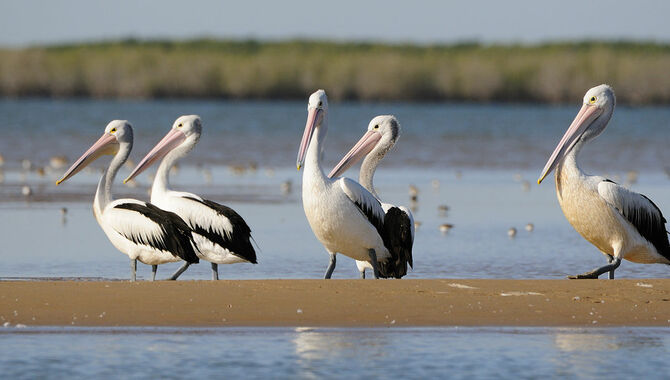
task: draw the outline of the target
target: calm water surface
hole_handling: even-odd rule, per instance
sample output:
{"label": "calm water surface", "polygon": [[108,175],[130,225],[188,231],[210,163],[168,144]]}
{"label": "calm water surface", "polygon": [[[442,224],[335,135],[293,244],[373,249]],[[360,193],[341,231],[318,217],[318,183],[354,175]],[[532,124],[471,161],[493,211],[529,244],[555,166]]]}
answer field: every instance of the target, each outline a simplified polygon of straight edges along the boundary
{"label": "calm water surface", "polygon": [[[128,279],[128,258],[114,249],[96,223],[90,208],[99,172],[86,170],[58,188],[53,184],[66,168],[49,166],[49,157],[64,154],[70,163],[95,141],[110,118],[124,118],[134,122],[136,141],[132,157],[136,162],[164,135],[177,115],[195,113],[202,115],[206,130],[197,148],[172,177],[172,186],[204,195],[236,209],[249,223],[258,246],[259,265],[241,264],[219,266],[223,279],[270,278],[321,278],[329,257],[307,226],[300,199],[301,175],[293,167],[305,119],[305,103],[180,101],[143,102],[0,100],[0,126],[5,133],[0,150],[6,161],[0,172],[0,230],[2,234],[0,278],[37,278]],[[566,377],[667,378],[670,353],[670,329],[514,329],[510,328],[290,329],[281,328],[225,329],[135,329],[40,328],[0,328],[0,368],[5,378],[119,377],[128,378],[238,377],[253,378],[391,377],[512,378]],[[409,206],[408,188],[411,183],[420,189],[414,215],[419,223],[414,250],[415,267],[407,278],[563,278],[604,264],[604,257],[573,230],[562,215],[550,179],[541,186],[533,184],[547,158],[578,110],[578,105],[561,107],[442,104],[331,104],[330,128],[326,148],[326,168],[330,168],[359,138],[373,115],[394,112],[403,124],[403,135],[374,180],[384,200]],[[669,108],[618,108],[607,132],[583,152],[583,167],[604,174],[649,196],[666,214],[670,214],[670,182],[665,170],[670,158]],[[619,278],[669,277],[670,266],[624,263],[617,271]],[[146,200],[151,171],[139,177],[136,188],[117,184],[114,193]],[[358,275],[353,261],[341,256],[334,278],[354,278]],[[190,267],[182,279],[209,279],[209,267],[206,263]],[[179,264],[160,266],[158,278],[167,277]],[[139,266],[139,279],[148,279],[150,268]],[[30,185],[34,195],[25,199],[20,189]],[[445,235],[438,227],[445,222],[455,226]],[[507,237],[510,227],[518,229],[515,239]],[[437,211],[440,204],[450,207],[445,215]],[[30,159],[30,169],[23,169],[23,159]],[[524,229],[533,222],[533,232]],[[130,173],[125,167],[119,177]]]}
{"label": "calm water surface", "polygon": [[0,367],[5,378],[17,379],[28,378],[304,378],[450,378],[461,379],[484,378],[630,378],[665,379],[670,369],[670,330],[650,328],[589,329],[539,328],[409,328],[351,329],[223,328],[217,329],[187,328],[0,328]]}

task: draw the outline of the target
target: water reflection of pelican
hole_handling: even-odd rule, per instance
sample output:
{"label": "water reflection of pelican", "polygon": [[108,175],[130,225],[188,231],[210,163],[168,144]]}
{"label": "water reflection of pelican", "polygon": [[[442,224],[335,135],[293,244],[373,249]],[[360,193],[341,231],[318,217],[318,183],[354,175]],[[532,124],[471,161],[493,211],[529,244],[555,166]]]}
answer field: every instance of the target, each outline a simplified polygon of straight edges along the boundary
{"label": "water reflection of pelican", "polygon": [[347,358],[356,358],[362,355],[373,358],[385,356],[387,348],[389,344],[385,336],[381,335],[377,332],[368,332],[358,330],[354,331],[348,330],[323,330],[301,327],[295,328],[296,336],[294,340],[296,354],[306,371],[317,366],[312,366],[312,362],[317,362],[324,359],[331,359],[340,357]]}
{"label": "water reflection of pelican", "polygon": [[556,358],[558,374],[565,378],[570,375],[589,378],[596,377],[603,374],[603,369],[615,365],[612,361],[613,352],[623,350],[622,354],[617,352],[616,357],[626,356],[630,353],[640,353],[650,349],[657,349],[664,346],[663,338],[651,333],[640,334],[633,332],[622,333],[618,330],[611,333],[603,331],[565,329],[566,331],[555,334],[554,343],[559,352]]}

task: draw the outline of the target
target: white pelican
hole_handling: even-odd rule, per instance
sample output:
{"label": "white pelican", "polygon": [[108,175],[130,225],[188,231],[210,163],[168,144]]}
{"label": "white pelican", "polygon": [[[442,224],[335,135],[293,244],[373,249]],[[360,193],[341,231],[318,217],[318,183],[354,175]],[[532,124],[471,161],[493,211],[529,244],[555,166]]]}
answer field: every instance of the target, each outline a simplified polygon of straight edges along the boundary
{"label": "white pelican", "polygon": [[[211,262],[212,280],[218,280],[218,264],[228,264],[244,262],[257,263],[255,251],[251,243],[251,230],[242,217],[230,208],[187,192],[173,191],[169,189],[169,173],[178,160],[190,152],[197,143],[201,135],[202,125],[200,117],[196,115],[180,116],[174,123],[170,131],[140,162],[124,182],[131,180],[158,160],[163,158],[154,179],[151,194],[151,202],[161,208],[176,213],[191,227],[197,247],[196,254],[202,259]],[[179,271],[187,270],[188,261]]]}
{"label": "white pelican", "polygon": [[616,102],[613,90],[608,85],[600,85],[587,91],[583,99],[582,107],[549,159],[539,179],[538,185],[552,170],[556,169],[556,186],[558,200],[564,214],[572,226],[588,241],[594,245],[608,258],[609,264],[586,273],[568,277],[573,279],[594,278],[609,271],[609,278],[614,279],[614,272],[623,259],[639,263],[659,263],[670,264],[670,247],[665,226],[666,221],[658,207],[644,195],[633,192],[603,177],[588,175],[581,170],[577,163],[577,157],[583,146],[603,132],[612,116]]}
{"label": "white pelican", "polygon": [[[131,125],[126,120],[113,120],[108,124],[102,137],[77,160],[57,182],[57,185],[73,176],[95,160],[104,155],[114,155],[108,168],[104,171],[97,187],[93,205],[93,211],[97,221],[113,245],[131,258],[131,281],[135,281],[136,277],[137,260],[152,266],[152,281],[155,279],[158,264],[183,260],[190,263],[195,263],[199,261],[194,250],[191,230],[181,218],[173,213],[162,210],[152,204],[132,199],[112,199],[111,188],[116,175],[129,156],[133,143],[133,131]],[[171,279],[175,279],[180,275],[176,272]]]}
{"label": "white pelican", "polygon": [[[414,221],[411,211],[405,207],[382,202],[373,185],[373,178],[377,167],[385,155],[396,143],[400,130],[400,126],[394,115],[382,115],[372,119],[368,126],[367,132],[363,136],[332,170],[327,177],[331,178],[339,176],[365,156],[359,172],[359,183],[375,197],[380,201],[385,214],[384,219],[384,232],[382,236],[385,247],[390,251],[396,252],[392,256],[396,261],[397,275],[401,277],[407,273],[407,264],[412,265],[412,248],[414,236]],[[361,278],[365,278],[365,268],[372,269],[367,261],[356,261]],[[380,263],[382,267],[386,263]]]}
{"label": "white pelican", "polygon": [[[321,169],[320,158],[328,124],[327,112],[328,106],[325,90],[318,90],[310,96],[308,104],[308,116],[297,159],[298,171],[304,165],[302,192],[304,212],[315,235],[324,246],[330,255],[330,263],[325,274],[326,279],[330,278],[336,264],[336,256],[338,252],[359,261],[368,261],[372,267],[375,277],[396,277],[391,254],[385,246],[382,238],[384,229],[384,212],[380,202],[369,192],[356,182],[347,178],[329,179]],[[387,263],[381,268],[378,263]]]}

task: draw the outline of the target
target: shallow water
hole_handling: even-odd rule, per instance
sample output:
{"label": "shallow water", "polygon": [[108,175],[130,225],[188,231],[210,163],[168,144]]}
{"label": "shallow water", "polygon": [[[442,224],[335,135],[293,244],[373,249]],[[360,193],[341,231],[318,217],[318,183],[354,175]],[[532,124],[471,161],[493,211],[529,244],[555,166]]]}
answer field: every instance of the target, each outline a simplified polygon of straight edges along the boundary
{"label": "shallow water", "polygon": [[[415,266],[407,278],[563,278],[567,275],[583,272],[604,264],[605,257],[575,232],[565,219],[559,207],[551,181],[524,189],[523,181],[532,182],[536,172],[462,169],[459,174],[452,170],[381,169],[375,179],[381,196],[392,203],[409,205],[408,184],[419,187],[419,200],[413,216],[422,224],[416,232],[414,251]],[[328,255],[309,228],[300,201],[300,174],[294,170],[277,170],[271,178],[259,170],[256,174],[234,175],[224,167],[212,168],[213,182],[207,185],[197,168],[183,168],[173,179],[174,184],[191,184],[183,189],[199,192],[224,203],[238,211],[253,229],[253,236],[258,246],[259,265],[243,264],[219,266],[221,278],[233,279],[294,278],[321,278],[328,262]],[[12,202],[0,204],[0,230],[13,232],[3,236],[1,277],[73,277],[127,279],[129,275],[128,259],[110,244],[91,213],[91,194],[77,202]],[[670,181],[663,173],[641,173],[633,189],[649,195],[662,210],[670,210]],[[663,265],[643,265],[625,261],[617,271],[617,277],[669,277],[670,267]],[[74,181],[50,190],[55,193],[91,189],[99,174],[82,174]],[[334,278],[356,278],[358,274],[353,260],[340,256]],[[208,262],[189,267],[182,279],[208,279],[210,275]],[[168,277],[180,264],[161,265],[158,278]],[[148,182],[141,182],[138,188],[128,189],[139,198],[143,199]],[[279,183],[292,180],[293,192],[283,195]],[[150,268],[140,264],[138,275],[144,280],[150,275]],[[441,223],[451,223],[454,227],[445,235],[437,229]],[[238,194],[255,195],[268,201],[248,200]],[[449,205],[446,215],[440,214],[437,205]],[[516,238],[508,238],[508,228],[517,228]],[[524,230],[527,223],[535,224],[532,233]],[[61,214],[62,206],[68,209],[65,218]],[[116,189],[127,191],[120,183]]]}
{"label": "shallow water", "polygon": [[0,328],[0,365],[6,378],[180,378],[378,378],[552,378],[635,378],[658,379],[666,378],[670,365],[667,359],[670,352],[670,330],[654,328],[610,328],[585,330],[564,328],[368,328],[357,329],[294,328],[17,328]]}
{"label": "shallow water", "polygon": [[[198,113],[204,118],[205,132],[198,147],[171,178],[174,187],[195,192],[234,208],[248,221],[258,246],[259,264],[222,265],[219,269],[222,279],[321,278],[329,257],[309,229],[300,200],[301,175],[293,167],[305,117],[305,103],[289,102],[151,101],[147,102],[0,100],[0,124],[8,137],[0,141],[5,163],[0,172],[0,230],[2,234],[0,278],[128,279],[128,259],[110,244],[92,216],[91,205],[99,171],[84,171],[59,187],[53,184],[66,168],[48,166],[51,155],[66,155],[70,163],[92,144],[110,119],[123,117],[134,122],[136,142],[132,158],[137,160],[166,133],[174,118],[183,113]],[[667,378],[670,329],[642,328],[593,329],[465,328],[295,329],[277,328],[0,328],[0,367],[6,378],[118,377],[129,378],[239,377],[252,378],[390,377],[510,378],[569,377]],[[407,278],[563,278],[604,264],[604,257],[572,229],[560,211],[551,179],[540,186],[533,184],[545,161],[576,113],[578,106],[424,104],[331,104],[331,125],[325,154],[328,168],[359,138],[372,115],[395,112],[403,126],[403,137],[377,173],[375,182],[384,201],[409,206],[408,188],[411,183],[420,189],[414,215],[421,225],[416,234],[414,253],[415,266]],[[583,153],[583,166],[625,184],[632,178],[628,170],[639,169],[638,178],[627,185],[649,196],[663,210],[670,210],[670,181],[667,175],[670,109],[662,107],[640,108],[618,108],[607,132]],[[617,271],[617,277],[669,277],[670,266],[624,263]],[[116,185],[114,194],[146,199],[150,172],[139,177],[137,187]],[[333,278],[357,278],[354,261],[341,256]],[[209,279],[208,263],[200,263],[183,274],[181,279]],[[177,263],[160,266],[158,278],[164,278],[178,267]],[[148,279],[151,269],[140,264],[139,279]],[[454,225],[446,235],[437,229],[443,222]],[[21,196],[23,185],[31,186],[33,196]],[[22,159],[31,159],[31,170],[22,169]],[[438,212],[438,205],[450,206],[446,215]],[[516,238],[507,237],[511,227],[517,228]],[[535,224],[532,233],[524,230],[527,223]]]}

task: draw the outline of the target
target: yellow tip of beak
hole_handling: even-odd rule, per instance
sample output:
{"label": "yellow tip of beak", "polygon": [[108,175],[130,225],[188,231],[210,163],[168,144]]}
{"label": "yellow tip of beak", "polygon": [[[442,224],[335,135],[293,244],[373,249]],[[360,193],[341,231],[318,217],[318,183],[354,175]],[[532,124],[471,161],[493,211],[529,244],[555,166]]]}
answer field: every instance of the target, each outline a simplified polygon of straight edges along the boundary
{"label": "yellow tip of beak", "polygon": [[63,181],[61,180],[57,180],[56,182],[56,186],[61,185],[59,184]]}
{"label": "yellow tip of beak", "polygon": [[538,185],[540,185],[542,181],[541,179],[538,179],[537,182]]}
{"label": "yellow tip of beak", "polygon": [[298,164],[297,166],[297,170],[300,171],[301,167],[302,166]]}
{"label": "yellow tip of beak", "polygon": [[123,183],[126,184],[127,184],[128,180],[129,179],[124,179]]}

